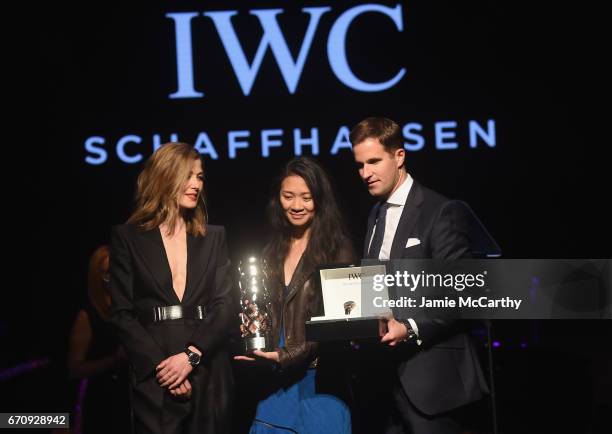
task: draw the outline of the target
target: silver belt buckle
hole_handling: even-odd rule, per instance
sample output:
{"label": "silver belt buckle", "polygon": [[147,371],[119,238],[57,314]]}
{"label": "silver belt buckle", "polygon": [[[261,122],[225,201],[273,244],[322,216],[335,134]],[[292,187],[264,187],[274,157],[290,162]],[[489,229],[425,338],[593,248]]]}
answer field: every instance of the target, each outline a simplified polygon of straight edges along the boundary
{"label": "silver belt buckle", "polygon": [[[154,322],[158,322],[162,321],[180,319],[184,317],[183,309],[183,305],[174,305],[172,306],[159,306],[153,308],[154,312]],[[205,317],[205,309],[201,306],[196,306],[196,314],[197,318],[201,320]]]}
{"label": "silver belt buckle", "polygon": [[181,305],[175,305],[171,306],[162,306],[154,307],[154,321],[157,322],[169,320],[179,319],[183,317],[183,311]]}
{"label": "silver belt buckle", "polygon": [[166,307],[166,318],[164,319],[172,320],[179,319],[183,317],[183,315],[182,306],[178,305],[172,305],[174,306],[170,306]]}

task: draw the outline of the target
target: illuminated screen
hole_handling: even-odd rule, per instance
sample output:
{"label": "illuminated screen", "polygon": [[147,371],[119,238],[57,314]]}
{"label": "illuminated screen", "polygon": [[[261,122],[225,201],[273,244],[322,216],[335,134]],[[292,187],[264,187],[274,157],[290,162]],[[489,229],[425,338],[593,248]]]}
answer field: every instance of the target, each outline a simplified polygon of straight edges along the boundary
{"label": "illuminated screen", "polygon": [[[286,160],[298,155],[315,156],[330,173],[357,250],[361,251],[367,215],[374,202],[359,179],[348,140],[348,131],[365,116],[388,116],[401,126],[407,153],[407,169],[417,181],[445,195],[467,201],[509,257],[590,256],[591,242],[582,237],[566,244],[560,237],[577,218],[585,218],[579,208],[592,203],[578,184],[594,174],[586,163],[591,157],[581,134],[580,115],[574,100],[578,66],[566,61],[571,37],[552,19],[544,21],[544,9],[525,16],[520,10],[483,2],[459,5],[454,2],[334,2],[210,1],[206,2],[166,2],[140,7],[129,5],[56,10],[42,28],[40,42],[47,64],[44,137],[48,177],[44,182],[44,220],[59,229],[51,235],[55,244],[70,245],[70,268],[53,267],[78,289],[89,252],[108,239],[108,226],[126,221],[132,206],[136,176],[151,153],[164,142],[179,140],[194,144],[205,158],[207,199],[211,223],[227,226],[232,258],[259,251],[266,241],[265,209],[272,181]],[[571,196],[576,206],[562,205]]]}

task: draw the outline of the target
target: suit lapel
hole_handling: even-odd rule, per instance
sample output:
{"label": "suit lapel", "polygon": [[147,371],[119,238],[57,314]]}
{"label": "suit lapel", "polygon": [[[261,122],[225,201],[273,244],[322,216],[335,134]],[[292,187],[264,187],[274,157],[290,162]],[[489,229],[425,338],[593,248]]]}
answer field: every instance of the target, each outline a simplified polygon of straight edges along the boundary
{"label": "suit lapel", "polygon": [[378,201],[372,209],[369,215],[368,219],[366,236],[364,241],[363,258],[368,258],[368,253],[370,240],[371,240],[374,227],[378,210],[382,203]]}
{"label": "suit lapel", "polygon": [[166,294],[170,292],[172,298],[178,302],[178,299],[172,285],[172,278],[168,261],[159,228],[143,232],[137,231],[136,245],[147,268],[161,291]]}
{"label": "suit lapel", "polygon": [[390,255],[391,260],[392,259],[402,258],[402,252],[410,235],[413,232],[420,215],[420,207],[423,201],[423,193],[419,184],[414,181],[405,203],[392,244]]}
{"label": "suit lapel", "polygon": [[187,233],[187,273],[185,291],[182,303],[186,304],[196,291],[197,286],[208,268],[211,255],[211,249],[212,243],[208,234],[203,237],[197,237]]}

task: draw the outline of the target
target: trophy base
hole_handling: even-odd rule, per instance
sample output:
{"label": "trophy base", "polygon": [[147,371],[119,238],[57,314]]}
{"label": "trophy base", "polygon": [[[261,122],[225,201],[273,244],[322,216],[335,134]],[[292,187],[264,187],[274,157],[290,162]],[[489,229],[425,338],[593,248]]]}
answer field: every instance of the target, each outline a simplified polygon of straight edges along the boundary
{"label": "trophy base", "polygon": [[257,350],[267,350],[267,341],[265,336],[261,336],[259,337],[255,337],[244,339],[245,349],[247,353],[251,353]]}

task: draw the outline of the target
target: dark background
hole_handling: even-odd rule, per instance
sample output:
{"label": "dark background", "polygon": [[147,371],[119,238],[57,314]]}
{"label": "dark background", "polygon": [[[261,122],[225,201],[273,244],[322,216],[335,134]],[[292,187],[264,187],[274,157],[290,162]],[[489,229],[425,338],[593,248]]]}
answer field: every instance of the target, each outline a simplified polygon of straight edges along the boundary
{"label": "dark background", "polygon": [[[336,79],[327,61],[327,35],[336,18],[348,8],[364,2],[211,1],[207,2],[159,2],[154,5],[112,5],[102,2],[39,9],[33,25],[36,70],[35,97],[25,101],[32,110],[18,122],[20,135],[33,141],[29,151],[41,167],[27,178],[34,181],[34,212],[17,204],[17,213],[30,227],[18,236],[12,256],[20,266],[7,272],[20,275],[19,285],[11,287],[20,308],[9,310],[0,326],[5,347],[0,364],[5,369],[33,360],[48,359],[50,364],[0,383],[10,393],[1,411],[61,409],[61,370],[68,332],[77,308],[84,302],[87,263],[92,250],[108,240],[109,225],[124,222],[131,211],[135,179],[142,165],[121,163],[114,154],[114,143],[125,134],[138,134],[144,142],[127,148],[150,156],[153,134],[161,134],[163,143],[175,132],[181,141],[193,142],[200,131],[207,132],[221,158],[206,161],[206,190],[211,223],[226,225],[233,260],[260,248],[267,241],[264,210],[274,174],[293,154],[292,128],[319,128],[320,161],[331,175],[356,246],[362,245],[367,214],[373,202],[360,182],[349,150],[328,154],[340,125],[351,127],[366,116],[385,115],[400,123],[422,123],[425,148],[407,155],[407,169],[419,182],[450,197],[467,200],[509,258],[610,258],[610,228],[604,206],[608,189],[604,143],[592,138],[597,122],[590,111],[598,89],[594,82],[596,12],[578,3],[412,1],[402,2],[404,31],[398,32],[388,17],[369,13],[355,20],[348,34],[347,57],[357,76],[367,81],[386,81],[402,67],[408,72],[396,86],[383,92],[364,93],[351,90]],[[502,346],[494,350],[501,426],[504,432],[586,432],[597,420],[597,403],[591,388],[608,380],[610,321],[506,321],[494,323],[493,333]],[[267,53],[249,96],[244,97],[211,19],[201,16],[192,20],[195,88],[207,95],[200,99],[168,99],[176,89],[174,24],[165,13],[183,11],[239,10],[233,22],[250,62],[261,38],[261,27],[249,8],[283,8],[278,20],[293,55],[297,55],[307,24],[304,6],[332,6],[320,22],[295,95],[288,92],[271,51]],[[496,121],[496,146],[468,147],[468,121],[473,120],[484,126],[489,118]],[[435,150],[434,122],[456,120],[458,150]],[[86,164],[84,142],[92,134],[106,137],[109,160],[99,167]],[[251,147],[232,160],[227,157],[226,135],[229,130],[249,130]],[[283,128],[284,147],[271,149],[271,158],[261,158],[259,147],[261,129]],[[392,7],[399,2],[377,2]]]}

